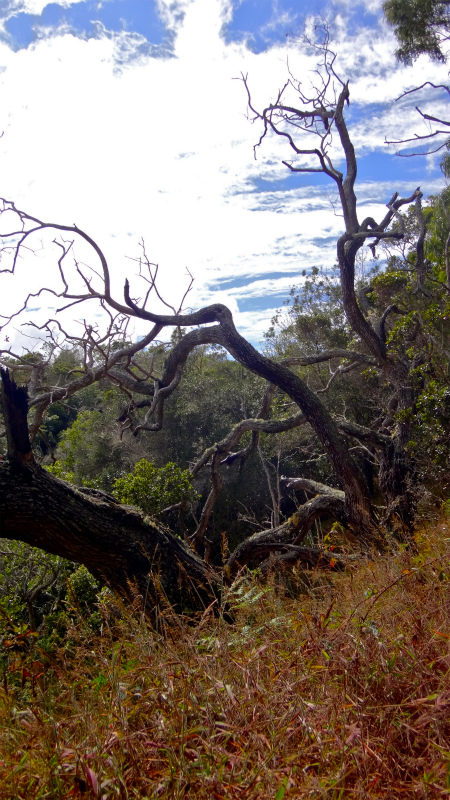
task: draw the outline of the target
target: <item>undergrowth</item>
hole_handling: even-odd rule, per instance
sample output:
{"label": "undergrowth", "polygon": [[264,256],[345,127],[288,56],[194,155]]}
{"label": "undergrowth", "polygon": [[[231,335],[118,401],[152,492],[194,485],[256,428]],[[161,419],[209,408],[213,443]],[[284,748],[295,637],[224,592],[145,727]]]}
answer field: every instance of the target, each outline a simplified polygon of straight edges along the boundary
{"label": "undergrowth", "polygon": [[9,800],[80,798],[200,798],[204,799],[301,798],[450,798],[450,538],[445,521],[417,534],[417,552],[398,551],[386,557],[352,563],[344,573],[329,578],[318,572],[298,596],[288,595],[276,578],[261,584],[255,576],[241,577],[228,592],[227,603],[236,616],[232,626],[208,609],[197,623],[165,612],[160,615],[158,633],[149,629],[139,614],[139,597],[133,609],[125,609],[100,598],[101,631],[95,631],[74,601],[70,626],[52,648],[41,646],[40,638],[24,628],[10,631],[3,644],[5,666],[0,697],[0,797]]}

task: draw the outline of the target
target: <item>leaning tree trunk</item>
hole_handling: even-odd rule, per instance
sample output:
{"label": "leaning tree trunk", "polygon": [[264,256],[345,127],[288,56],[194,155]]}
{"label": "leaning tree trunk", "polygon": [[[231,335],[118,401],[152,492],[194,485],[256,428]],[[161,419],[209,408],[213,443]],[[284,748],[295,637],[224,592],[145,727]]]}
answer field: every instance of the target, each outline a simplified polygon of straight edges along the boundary
{"label": "leaning tree trunk", "polygon": [[324,405],[302,380],[283,365],[272,361],[262,355],[239,334],[234,325],[230,312],[227,309],[227,316],[221,320],[221,342],[236,359],[248,369],[273,383],[295,401],[307,419],[325,450],[344,491],[347,523],[362,545],[383,548],[384,544],[375,524],[370,495],[365,478],[349,451],[346,439],[341,435],[335,422]]}
{"label": "leaning tree trunk", "polygon": [[178,611],[203,609],[217,597],[218,577],[182,540],[161,529],[138,510],[118,504],[114,499],[100,492],[91,495],[53,476],[37,464],[33,458],[26,425],[27,399],[26,389],[15,385],[6,371],[2,371],[1,399],[8,441],[8,459],[0,462],[0,536],[10,539],[22,541],[73,561],[84,564],[94,576],[124,597],[131,598],[140,593],[148,615],[166,603]]}

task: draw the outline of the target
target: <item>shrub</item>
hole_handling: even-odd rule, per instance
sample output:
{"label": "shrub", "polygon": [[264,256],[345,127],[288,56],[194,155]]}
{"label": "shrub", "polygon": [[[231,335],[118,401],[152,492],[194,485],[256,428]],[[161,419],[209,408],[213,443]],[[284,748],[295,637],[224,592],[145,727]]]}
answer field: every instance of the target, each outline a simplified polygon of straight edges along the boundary
{"label": "shrub", "polygon": [[192,485],[192,477],[189,470],[182,470],[174,463],[169,463],[158,469],[152,462],[142,459],[135,466],[134,472],[115,480],[112,494],[122,503],[139,506],[147,515],[156,515],[168,507],[185,500],[192,502],[196,500],[198,495]]}

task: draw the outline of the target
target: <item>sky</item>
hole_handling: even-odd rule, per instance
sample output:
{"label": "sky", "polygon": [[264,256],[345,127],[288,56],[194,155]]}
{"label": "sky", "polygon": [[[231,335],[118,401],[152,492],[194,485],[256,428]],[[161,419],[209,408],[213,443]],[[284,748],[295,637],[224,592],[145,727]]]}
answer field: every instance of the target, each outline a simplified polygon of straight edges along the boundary
{"label": "sky", "polygon": [[[291,156],[282,140],[269,136],[253,155],[262,129],[247,118],[247,97],[240,75],[246,73],[255,105],[260,109],[275,100],[277,89],[286,82],[288,67],[307,90],[315,78],[315,61],[300,44],[302,28],[317,13],[329,20],[338,74],[351,85],[347,119],[359,159],[357,191],[361,216],[384,216],[384,205],[395,190],[406,197],[420,184],[426,197],[444,187],[436,158],[399,158],[386,141],[425,132],[416,108],[449,118],[444,93],[424,91],[396,100],[403,92],[428,80],[440,84],[448,82],[448,68],[422,57],[410,68],[395,63],[395,38],[384,20],[379,0],[363,3],[335,0],[332,5],[311,0],[66,0],[54,4],[39,0],[0,0],[0,195],[42,221],[77,225],[95,239],[109,259],[115,295],[121,300],[125,276],[130,279],[134,296],[141,291],[135,272],[142,239],[150,260],[159,265],[159,291],[172,306],[178,306],[192,274],[194,282],[185,304],[189,309],[220,301],[231,308],[238,330],[257,346],[289,291],[314,266],[330,268],[335,260],[336,239],[342,232],[342,221],[334,204],[334,187],[324,175],[291,175],[281,161]],[[17,268],[16,275],[0,274],[0,314],[19,308],[24,294],[45,285],[61,288],[56,265],[59,252],[50,235],[34,239]],[[24,339],[23,322],[55,316],[55,297],[42,295],[0,335],[0,349],[8,342],[34,347],[32,339]],[[93,304],[88,308],[75,307],[70,313],[76,327],[83,317],[102,323]],[[76,243],[77,258],[96,268],[95,256]],[[332,154],[337,167],[342,166],[342,155],[335,143]],[[148,325],[138,322],[132,335],[144,335]]]}

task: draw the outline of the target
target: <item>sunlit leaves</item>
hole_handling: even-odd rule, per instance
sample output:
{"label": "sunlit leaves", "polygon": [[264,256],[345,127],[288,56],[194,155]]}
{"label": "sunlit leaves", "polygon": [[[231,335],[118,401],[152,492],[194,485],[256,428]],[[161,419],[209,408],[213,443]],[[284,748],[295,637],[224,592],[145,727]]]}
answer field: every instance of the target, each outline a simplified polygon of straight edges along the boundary
{"label": "sunlit leaves", "polygon": [[123,503],[139,506],[144,512],[150,515],[157,514],[166,508],[185,500],[192,502],[198,497],[192,485],[190,470],[183,470],[173,463],[168,463],[164,467],[158,468],[146,459],[142,459],[136,465],[133,472],[121,478],[116,479],[113,490],[114,496]]}

